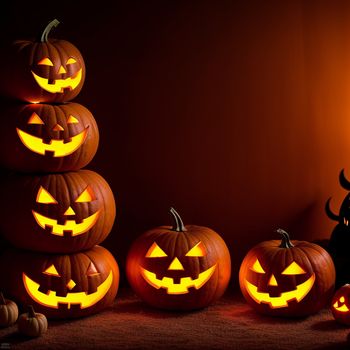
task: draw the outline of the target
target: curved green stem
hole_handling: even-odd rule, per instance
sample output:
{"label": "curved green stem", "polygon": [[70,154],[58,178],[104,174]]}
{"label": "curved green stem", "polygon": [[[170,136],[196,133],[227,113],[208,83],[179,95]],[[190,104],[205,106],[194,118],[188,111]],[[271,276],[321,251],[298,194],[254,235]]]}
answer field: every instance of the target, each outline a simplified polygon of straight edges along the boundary
{"label": "curved green stem", "polygon": [[279,247],[282,248],[290,248],[294,247],[294,246],[290,240],[289,234],[285,231],[284,230],[279,228],[275,231],[282,235],[281,243]]}
{"label": "curved green stem", "polygon": [[47,42],[48,40],[48,36],[53,27],[58,27],[56,26],[60,23],[57,19],[53,19],[55,20],[50,21],[46,27],[45,28],[41,36],[40,41],[43,42]]}
{"label": "curved green stem", "polygon": [[174,220],[174,225],[172,228],[173,231],[182,232],[183,232],[187,231],[180,216],[175,209],[171,207],[170,209],[170,213],[172,216]]}

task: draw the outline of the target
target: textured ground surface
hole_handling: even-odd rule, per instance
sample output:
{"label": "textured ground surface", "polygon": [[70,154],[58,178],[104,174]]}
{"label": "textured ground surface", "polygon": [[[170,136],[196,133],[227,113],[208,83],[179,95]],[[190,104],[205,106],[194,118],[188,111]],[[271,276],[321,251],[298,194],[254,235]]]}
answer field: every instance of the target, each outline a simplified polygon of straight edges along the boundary
{"label": "textured ground surface", "polygon": [[350,329],[336,324],[328,310],[324,310],[317,314],[306,319],[298,320],[291,320],[270,318],[257,315],[244,301],[240,295],[231,296],[227,295],[214,305],[202,311],[181,314],[157,311],[148,307],[127,291],[123,291],[119,296],[114,305],[101,314],[83,319],[68,321],[50,322],[48,331],[43,337],[36,339],[28,339],[18,335],[16,326],[0,330],[0,349],[110,349],[114,348],[119,349],[289,349],[350,349]]}

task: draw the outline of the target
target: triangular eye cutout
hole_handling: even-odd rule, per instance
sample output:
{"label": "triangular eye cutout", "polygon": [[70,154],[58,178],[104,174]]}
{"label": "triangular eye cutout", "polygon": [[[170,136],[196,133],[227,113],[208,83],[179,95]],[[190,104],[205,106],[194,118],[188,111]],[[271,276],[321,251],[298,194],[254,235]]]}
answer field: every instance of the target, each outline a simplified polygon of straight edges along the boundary
{"label": "triangular eye cutout", "polygon": [[46,57],[42,59],[36,64],[41,65],[53,66],[53,64],[51,60],[47,57]]}
{"label": "triangular eye cutout", "polygon": [[89,266],[86,273],[89,276],[91,276],[99,274],[99,273],[96,268],[96,266],[92,263],[94,262],[90,262]]}
{"label": "triangular eye cutout", "polygon": [[305,274],[306,272],[294,261],[281,273],[284,275],[294,275]]}
{"label": "triangular eye cutout", "polygon": [[67,124],[75,124],[79,123],[78,119],[73,116],[74,115],[69,115],[68,119],[67,120]]}
{"label": "triangular eye cutout", "polygon": [[72,64],[78,62],[72,57],[71,57],[67,60],[66,64],[69,65],[67,64]]}
{"label": "triangular eye cutout", "polygon": [[251,270],[257,273],[261,273],[264,274],[265,272],[262,267],[258,259],[257,258],[251,268]]}
{"label": "triangular eye cutout", "polygon": [[36,200],[37,203],[52,204],[57,204],[57,202],[53,196],[46,190],[41,186],[38,192]]}
{"label": "triangular eye cutout", "polygon": [[86,188],[79,196],[76,200],[75,202],[80,203],[86,202],[90,202],[94,200],[95,200],[94,192],[93,191],[90,186],[87,186]]}
{"label": "triangular eye cutout", "polygon": [[37,113],[33,112],[29,119],[27,123],[30,124],[44,124],[43,120],[41,119]]}
{"label": "triangular eye cutout", "polygon": [[198,243],[187,252],[186,256],[191,257],[202,257],[206,254],[205,250],[201,241]]}
{"label": "triangular eye cutout", "polygon": [[145,257],[154,258],[161,257],[165,257],[168,255],[157,245],[158,244],[154,242],[147,252],[145,256]]}
{"label": "triangular eye cutout", "polygon": [[51,265],[44,271],[43,272],[44,274],[60,277],[60,276],[56,269],[54,265],[53,264]]}

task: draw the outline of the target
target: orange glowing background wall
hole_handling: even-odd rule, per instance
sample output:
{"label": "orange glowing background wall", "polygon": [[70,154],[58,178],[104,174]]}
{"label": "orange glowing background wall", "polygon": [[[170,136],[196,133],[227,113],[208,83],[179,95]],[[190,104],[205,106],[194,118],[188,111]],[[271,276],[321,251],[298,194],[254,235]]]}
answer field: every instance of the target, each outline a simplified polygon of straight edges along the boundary
{"label": "orange glowing background wall", "polygon": [[170,223],[169,207],[174,206],[188,223],[209,226],[221,234],[231,250],[234,273],[231,286],[237,285],[237,271],[242,258],[251,246],[263,240],[275,238],[274,228],[281,227],[290,231],[292,238],[311,240],[328,238],[334,225],[325,215],[324,205],[328,197],[333,196],[332,207],[336,211],[345,193],[338,184],[338,172],[344,167],[350,180],[350,1],[165,1],[115,1],[115,10],[100,2],[93,7],[71,2],[68,7],[58,4],[52,6],[13,1],[1,11],[0,36],[3,48],[13,39],[31,37],[40,31],[50,19],[58,18],[62,23],[52,35],[71,41],[82,51],[87,67],[87,78],[81,93],[76,100],[89,108],[95,116],[101,132],[100,148],[89,168],[98,170],[110,184],[116,196],[118,212],[114,230],[103,245],[110,249],[124,268],[126,252],[134,238],[148,228]]}

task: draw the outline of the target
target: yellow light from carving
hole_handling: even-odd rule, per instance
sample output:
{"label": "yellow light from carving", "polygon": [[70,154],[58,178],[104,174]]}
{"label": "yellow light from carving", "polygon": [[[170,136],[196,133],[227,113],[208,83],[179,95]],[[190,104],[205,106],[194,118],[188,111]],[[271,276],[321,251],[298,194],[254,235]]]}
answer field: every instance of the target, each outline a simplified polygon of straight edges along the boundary
{"label": "yellow light from carving", "polygon": [[71,278],[70,280],[67,284],[67,288],[71,290],[72,289],[76,286],[76,284]]}
{"label": "yellow light from carving", "polygon": [[336,301],[333,305],[333,306],[337,311],[344,312],[344,313],[349,312],[349,309],[346,305],[346,304],[341,305],[340,307],[339,303],[340,301],[340,303],[344,303],[345,301],[345,300],[344,296],[343,296],[339,298],[339,302]]}
{"label": "yellow light from carving", "polygon": [[29,149],[34,152],[38,154],[43,155],[48,151],[53,153],[53,157],[63,157],[71,154],[77,150],[85,141],[87,136],[89,125],[80,133],[72,137],[69,142],[64,142],[64,140],[52,140],[48,143],[44,143],[42,138],[37,137],[23,131],[18,128],[16,128],[19,137],[22,143]]}
{"label": "yellow light from carving", "polygon": [[190,249],[186,255],[186,256],[191,257],[202,257],[206,254],[205,250],[201,241],[194,246],[194,247]]}
{"label": "yellow light from carving", "polygon": [[85,187],[87,188],[79,195],[79,197],[74,201],[78,203],[90,202],[94,200],[95,199],[93,191],[91,187],[89,186]]}
{"label": "yellow light from carving", "polygon": [[53,64],[51,60],[47,57],[46,57],[42,59],[36,64],[41,65],[53,66]]}
{"label": "yellow light from carving", "polygon": [[245,281],[246,289],[253,300],[259,304],[264,303],[268,304],[273,309],[277,308],[288,307],[288,302],[295,300],[299,302],[307,295],[313,286],[315,281],[315,273],[311,277],[301,284],[297,285],[295,290],[286,292],[282,292],[279,297],[270,297],[269,293],[259,292],[257,287],[246,280]]}
{"label": "yellow light from carving", "polygon": [[72,64],[78,62],[72,57],[71,57],[67,60],[66,64],[69,65],[67,64]]}
{"label": "yellow light from carving", "polygon": [[65,216],[71,215],[75,215],[75,213],[72,207],[70,205],[68,208],[64,213]]}
{"label": "yellow light from carving", "polygon": [[168,270],[184,270],[184,267],[183,266],[177,257],[175,257],[171,263],[168,268]]}
{"label": "yellow light from carving", "polygon": [[168,256],[167,255],[157,244],[157,243],[154,242],[151,246],[147,252],[145,256],[149,258],[164,257]]}
{"label": "yellow light from carving", "polygon": [[44,123],[37,113],[33,112],[29,119],[27,123],[30,124],[44,124]]}
{"label": "yellow light from carving", "polygon": [[262,267],[258,259],[256,259],[254,263],[250,269],[255,272],[257,273],[261,273],[264,274],[265,272]]}
{"label": "yellow light from carving", "polygon": [[276,279],[274,275],[272,274],[269,280],[268,285],[271,286],[278,286],[277,280]]}
{"label": "yellow light from carving", "polygon": [[58,74],[63,74],[67,73],[66,69],[61,65],[59,69]]}
{"label": "yellow light from carving", "polygon": [[108,276],[103,283],[98,286],[96,292],[89,294],[85,292],[68,293],[65,297],[56,295],[56,291],[49,290],[46,294],[39,291],[40,285],[31,279],[30,279],[24,272],[22,276],[24,285],[26,290],[28,294],[33,300],[42,305],[51,308],[58,308],[60,304],[66,304],[69,310],[72,305],[80,305],[80,308],[83,309],[90,307],[94,305],[101,300],[102,300],[109,290],[112,285],[113,281],[113,274],[111,270]]}
{"label": "yellow light from carving", "polygon": [[217,264],[216,264],[211,267],[198,275],[198,278],[193,280],[191,277],[184,277],[180,279],[180,283],[174,283],[173,278],[167,277],[163,277],[162,279],[158,279],[155,274],[141,267],[140,266],[140,270],[141,274],[148,284],[152,286],[157,289],[163,288],[167,290],[167,294],[171,294],[175,295],[188,293],[189,291],[188,289],[192,287],[198,290],[208,281],[214,272]]}
{"label": "yellow light from carving", "polygon": [[43,270],[43,273],[48,275],[60,277],[60,276],[54,265],[52,263],[52,265],[48,267],[44,272]]}
{"label": "yellow light from carving", "polygon": [[48,79],[39,76],[32,71],[32,74],[35,80],[40,87],[46,91],[50,92],[51,93],[63,93],[66,88],[73,90],[80,84],[82,77],[82,68],[79,69],[79,70],[74,76],[63,79],[56,79],[54,83],[50,85]]}
{"label": "yellow light from carving", "polygon": [[294,261],[281,273],[284,275],[292,275],[305,274],[306,272]]}
{"label": "yellow light from carving", "polygon": [[72,115],[70,115],[67,120],[67,124],[75,124],[79,123],[78,119],[76,118]]}
{"label": "yellow light from carving", "polygon": [[46,204],[57,204],[57,202],[55,198],[44,188],[41,185],[37,193],[36,202]]}
{"label": "yellow light from carving", "polygon": [[94,226],[98,219],[102,209],[101,209],[96,212],[83,220],[81,223],[77,224],[75,220],[66,220],[64,224],[57,224],[57,220],[49,218],[38,213],[32,210],[33,215],[38,225],[44,229],[48,227],[52,228],[52,234],[60,236],[64,236],[64,231],[71,231],[72,236],[80,235],[90,230]]}

